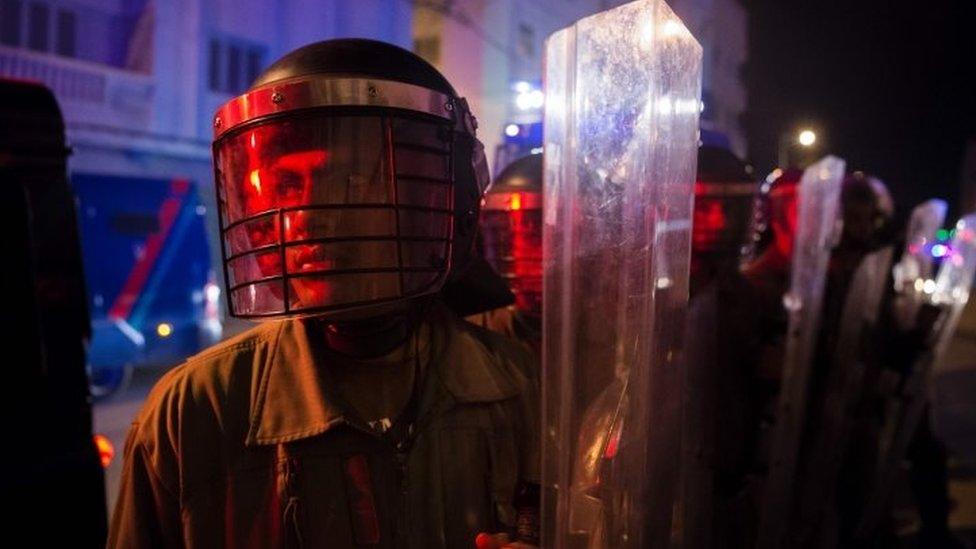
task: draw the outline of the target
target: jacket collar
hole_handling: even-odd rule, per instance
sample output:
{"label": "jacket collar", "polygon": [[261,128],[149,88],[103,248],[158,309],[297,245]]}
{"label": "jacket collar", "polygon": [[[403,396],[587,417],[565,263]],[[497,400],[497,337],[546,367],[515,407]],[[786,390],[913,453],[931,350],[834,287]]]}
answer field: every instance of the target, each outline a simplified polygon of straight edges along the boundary
{"label": "jacket collar", "polygon": [[[348,421],[342,399],[330,382],[328,372],[329,355],[324,346],[324,340],[314,319],[292,319],[282,321],[263,352],[254,352],[256,385],[252,384],[251,419],[246,442],[248,446],[284,443],[317,435]],[[444,306],[439,304],[434,306],[428,318],[431,328],[431,357],[421,398],[421,415],[430,410],[447,410],[456,403],[484,403],[509,399],[519,394],[528,385],[528,380],[519,368],[507,358],[497,353],[491,341],[494,336],[478,332],[476,328],[460,320]]]}

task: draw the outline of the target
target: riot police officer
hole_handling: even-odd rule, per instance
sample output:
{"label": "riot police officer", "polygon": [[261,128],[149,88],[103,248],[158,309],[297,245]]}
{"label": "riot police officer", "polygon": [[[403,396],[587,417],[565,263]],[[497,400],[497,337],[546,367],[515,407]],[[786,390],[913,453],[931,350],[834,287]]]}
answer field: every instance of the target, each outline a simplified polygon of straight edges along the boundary
{"label": "riot police officer", "polygon": [[222,106],[215,118],[214,161],[229,309],[235,317],[274,320],[192,358],[159,381],[133,425],[126,447],[122,487],[110,537],[111,546],[286,546],[473,547],[478,534],[511,531],[517,522],[513,503],[521,482],[537,481],[536,382],[530,357],[503,337],[463,322],[439,302],[438,291],[468,264],[478,224],[479,204],[488,180],[483,150],[475,135],[477,124],[466,103],[438,71],[410,52],[376,41],[344,39],[316,43],[291,52],[270,66],[246,93]]}
{"label": "riot police officer", "polygon": [[542,186],[543,169],[541,154],[534,154],[519,159],[506,167],[492,183],[485,197],[482,216],[482,238],[484,258],[509,284],[514,294],[514,303],[510,306],[483,313],[477,320],[486,327],[512,336],[524,342],[538,353],[541,342],[542,294]]}
{"label": "riot police officer", "polygon": [[727,149],[704,146],[699,148],[692,233],[691,280],[688,337],[695,344],[689,348],[685,383],[682,476],[683,543],[690,547],[736,547],[748,545],[750,517],[746,491],[747,476],[753,463],[760,399],[755,393],[755,364],[759,343],[756,336],[755,291],[739,272],[743,249],[748,242],[754,200],[759,188],[748,165]]}

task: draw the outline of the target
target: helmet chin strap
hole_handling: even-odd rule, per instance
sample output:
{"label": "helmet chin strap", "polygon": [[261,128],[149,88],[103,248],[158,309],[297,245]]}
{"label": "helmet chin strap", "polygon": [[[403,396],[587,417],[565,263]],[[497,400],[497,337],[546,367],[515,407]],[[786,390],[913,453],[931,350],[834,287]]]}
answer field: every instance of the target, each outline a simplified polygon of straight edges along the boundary
{"label": "helmet chin strap", "polygon": [[323,321],[327,346],[335,352],[357,359],[366,359],[379,357],[387,354],[404,344],[419,326],[429,305],[429,300],[416,300],[408,309],[385,315],[371,318],[335,322]]}

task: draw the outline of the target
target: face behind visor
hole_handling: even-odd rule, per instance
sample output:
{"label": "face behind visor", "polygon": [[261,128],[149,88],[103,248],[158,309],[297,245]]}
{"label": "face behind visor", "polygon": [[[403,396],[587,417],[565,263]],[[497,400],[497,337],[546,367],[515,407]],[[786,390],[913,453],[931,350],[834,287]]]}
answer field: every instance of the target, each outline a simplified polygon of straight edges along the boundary
{"label": "face behind visor", "polygon": [[543,174],[542,155],[538,154],[518,159],[501,172],[489,189],[484,201],[482,220],[482,231],[485,258],[509,283],[515,296],[516,309],[529,317],[541,319],[542,311],[542,211],[542,178]]}
{"label": "face behind visor", "polygon": [[[474,122],[463,99],[458,99],[436,71],[408,52],[382,43],[362,40],[341,40],[314,44],[288,55],[267,71],[280,76],[282,63],[296,65],[281,79],[271,79],[223,106],[215,120],[214,154],[225,270],[231,314],[242,317],[313,315],[339,319],[369,318],[402,307],[414,298],[435,293],[466,260],[477,220],[477,204],[487,179],[482,173],[484,156],[474,136]],[[408,82],[330,73],[306,59],[334,56],[337,47],[341,50],[381,50],[404,57],[437,76],[429,78],[445,92]]]}
{"label": "face behind visor", "polygon": [[692,232],[692,250],[695,255],[716,255],[739,256],[747,241],[755,198],[759,188],[749,172],[750,168],[730,151],[718,147],[702,146],[698,154],[698,172],[695,185],[695,197]]}

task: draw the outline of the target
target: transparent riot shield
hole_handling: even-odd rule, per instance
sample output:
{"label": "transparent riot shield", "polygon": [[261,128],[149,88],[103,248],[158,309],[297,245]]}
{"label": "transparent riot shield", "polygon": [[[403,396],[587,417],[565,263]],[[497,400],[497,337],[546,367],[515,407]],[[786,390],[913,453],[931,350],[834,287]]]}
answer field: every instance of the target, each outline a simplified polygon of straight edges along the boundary
{"label": "transparent riot shield", "polygon": [[543,457],[543,545],[554,548],[665,547],[669,544],[680,436],[680,377],[678,369],[688,291],[691,210],[697,148],[702,50],[692,36],[662,0],[641,0],[586,18],[550,36],[546,46],[546,98],[545,133],[543,402],[545,419]]}
{"label": "transparent riot shield", "polygon": [[807,168],[802,177],[798,192],[798,222],[794,245],[790,276],[790,289],[783,299],[789,315],[782,379],[776,412],[768,474],[764,483],[757,544],[760,549],[784,547],[790,514],[793,508],[794,482],[798,452],[807,410],[807,395],[812,361],[818,338],[826,271],[831,252],[840,234],[839,199],[845,164],[843,160],[828,156]]}
{"label": "transparent riot shield", "polygon": [[834,502],[839,474],[846,458],[851,437],[859,425],[863,398],[864,383],[875,366],[872,346],[894,256],[894,246],[887,246],[864,257],[854,274],[845,297],[835,340],[830,342],[829,353],[825,358],[826,373],[822,395],[811,409],[815,415],[803,437],[809,441],[805,455],[799,457],[802,466],[797,477],[799,487],[793,541],[798,547],[835,546],[839,517],[834,515],[836,508]]}
{"label": "transparent riot shield", "polygon": [[732,366],[719,354],[723,346],[718,342],[721,335],[720,308],[723,304],[717,285],[713,285],[691,297],[689,304],[687,339],[692,342],[684,356],[683,412],[680,505],[682,547],[699,547],[707,549],[715,546],[715,511],[717,497],[715,483],[715,465],[717,454],[714,417],[721,412],[716,406],[720,401],[717,393],[723,389],[719,384],[723,378],[716,373]]}
{"label": "transparent riot shield", "polygon": [[944,201],[933,199],[916,206],[910,216],[902,256],[892,268],[895,246],[889,246],[867,255],[862,261],[854,275],[844,300],[835,340],[830,345],[822,399],[818,403],[815,419],[809,425],[810,432],[804,435],[809,440],[802,470],[798,478],[802,491],[798,497],[797,522],[793,527],[799,544],[805,546],[836,546],[840,535],[842,510],[836,505],[838,498],[849,501],[850,508],[855,508],[863,495],[863,485],[839,487],[839,479],[846,460],[849,477],[871,467],[866,461],[873,450],[870,441],[876,439],[877,429],[871,407],[864,404],[877,395],[879,382],[885,372],[875,347],[879,337],[879,323],[890,272],[893,276],[895,293],[888,312],[912,319],[920,306],[924,281],[932,277],[932,257],[929,251],[944,220],[946,205]]}
{"label": "transparent riot shield", "polygon": [[899,262],[893,267],[894,287],[897,297],[892,311],[901,326],[908,326],[913,323],[919,308],[927,300],[925,291],[925,281],[932,279],[933,259],[929,250],[936,240],[936,233],[944,224],[947,207],[945,200],[931,199],[913,209],[907,229],[905,248]]}
{"label": "transparent riot shield", "polygon": [[875,532],[888,506],[892,487],[911,440],[923,419],[932,388],[932,373],[937,368],[956,329],[960,316],[968,301],[976,270],[976,213],[971,213],[958,221],[955,227],[956,231],[934,281],[929,279],[922,283],[922,293],[927,296],[927,302],[920,309],[918,324],[924,323],[924,313],[928,311],[935,321],[915,328],[928,330],[925,347],[916,359],[900,386],[893,405],[889,407],[886,431],[882,433],[879,449],[878,471],[856,533],[858,539],[869,539]]}

